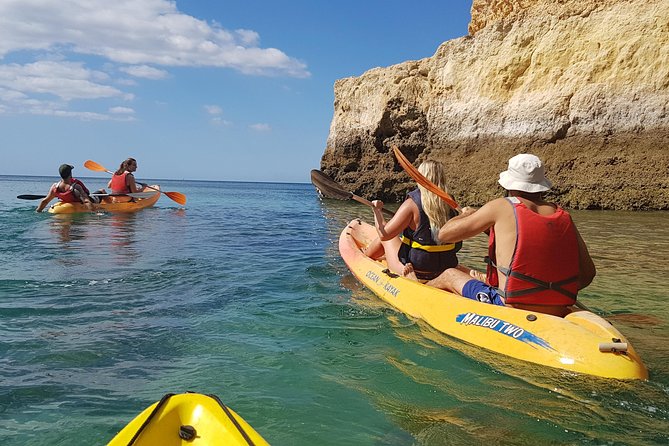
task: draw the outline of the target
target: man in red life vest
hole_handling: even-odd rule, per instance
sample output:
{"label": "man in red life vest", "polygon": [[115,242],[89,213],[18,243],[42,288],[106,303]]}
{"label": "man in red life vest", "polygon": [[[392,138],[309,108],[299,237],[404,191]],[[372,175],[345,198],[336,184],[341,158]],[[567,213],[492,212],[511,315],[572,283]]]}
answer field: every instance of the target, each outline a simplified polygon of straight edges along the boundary
{"label": "man in red life vest", "polygon": [[52,185],[47,196],[41,201],[36,209],[37,212],[41,212],[53,198],[57,198],[63,202],[80,202],[86,205],[90,211],[94,210],[94,199],[90,197],[90,193],[83,182],[72,177],[72,173],[73,165],[63,164],[59,168],[59,173],[61,177],[60,181]]}
{"label": "man in red life vest", "polygon": [[461,266],[449,269],[427,284],[454,292],[468,298],[499,305],[509,305],[514,307],[564,317],[569,311],[568,307],[576,302],[577,292],[591,283],[597,272],[585,244],[568,213],[556,205],[543,200],[542,193],[550,189],[551,184],[545,177],[544,168],[540,159],[532,154],[519,154],[509,160],[508,169],[500,174],[499,183],[507,192],[507,196],[490,201],[478,210],[465,208],[460,216],[453,218],[439,230],[439,239],[443,242],[455,242],[472,237],[489,229],[489,248],[487,273],[484,279],[481,273]]}

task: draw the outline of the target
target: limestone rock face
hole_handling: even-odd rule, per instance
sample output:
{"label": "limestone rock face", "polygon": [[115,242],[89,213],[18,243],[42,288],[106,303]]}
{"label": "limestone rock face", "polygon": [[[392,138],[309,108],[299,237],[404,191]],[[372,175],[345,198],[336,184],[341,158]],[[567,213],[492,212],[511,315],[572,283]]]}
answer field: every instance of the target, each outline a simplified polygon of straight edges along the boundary
{"label": "limestone rock face", "polygon": [[470,35],[443,43],[432,57],[368,71],[359,77],[342,79],[335,83],[334,115],[320,169],[360,196],[400,201],[413,183],[396,162],[389,147],[396,144],[415,165],[428,158],[445,162],[451,175],[450,190],[462,204],[479,205],[501,193],[496,180],[511,156],[525,151],[542,157],[549,177],[555,186],[549,198],[571,208],[624,209],[669,209],[669,0],[473,0]]}

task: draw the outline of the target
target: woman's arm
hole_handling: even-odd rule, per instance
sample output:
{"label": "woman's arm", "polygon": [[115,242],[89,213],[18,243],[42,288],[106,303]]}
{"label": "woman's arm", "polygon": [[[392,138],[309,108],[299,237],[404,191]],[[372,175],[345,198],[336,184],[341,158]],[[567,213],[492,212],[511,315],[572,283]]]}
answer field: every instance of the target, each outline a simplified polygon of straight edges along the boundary
{"label": "woman's arm", "polygon": [[126,184],[128,187],[130,191],[130,193],[134,193],[139,192],[139,191],[136,184],[134,176],[131,172],[126,175]]}
{"label": "woman's arm", "polygon": [[414,215],[414,208],[417,212],[417,206],[411,199],[407,199],[400,207],[392,218],[387,223],[381,211],[383,208],[383,202],[379,200],[372,201],[376,228],[379,237],[382,241],[386,241],[398,236],[404,231],[404,229],[410,226]]}

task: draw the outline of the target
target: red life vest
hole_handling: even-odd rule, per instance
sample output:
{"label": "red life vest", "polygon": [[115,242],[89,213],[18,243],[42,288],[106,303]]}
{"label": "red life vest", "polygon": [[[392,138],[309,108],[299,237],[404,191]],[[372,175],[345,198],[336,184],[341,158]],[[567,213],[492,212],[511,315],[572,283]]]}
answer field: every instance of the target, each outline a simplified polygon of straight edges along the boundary
{"label": "red life vest", "polygon": [[489,254],[490,261],[487,270],[487,278],[490,286],[499,287],[498,271],[507,276],[505,287],[500,291],[508,304],[554,305],[573,305],[576,300],[578,288],[579,258],[577,237],[574,225],[569,214],[559,207],[553,215],[545,216],[531,211],[520,201],[513,197],[509,200],[513,206],[516,222],[516,245],[508,268],[496,266],[494,231],[491,227],[489,242]]}
{"label": "red life vest", "polygon": [[126,180],[126,176],[130,172],[126,171],[119,175],[114,174],[111,180],[111,189],[112,193],[116,193],[121,194],[130,193],[130,190],[128,186]]}
{"label": "red life vest", "polygon": [[73,189],[74,185],[76,184],[80,185],[87,195],[89,194],[89,191],[83,183],[79,180],[73,178],[73,183],[69,185],[68,189],[62,193],[58,188],[58,182],[52,186],[54,194],[59,200],[65,203],[70,203],[81,202],[75,195]]}

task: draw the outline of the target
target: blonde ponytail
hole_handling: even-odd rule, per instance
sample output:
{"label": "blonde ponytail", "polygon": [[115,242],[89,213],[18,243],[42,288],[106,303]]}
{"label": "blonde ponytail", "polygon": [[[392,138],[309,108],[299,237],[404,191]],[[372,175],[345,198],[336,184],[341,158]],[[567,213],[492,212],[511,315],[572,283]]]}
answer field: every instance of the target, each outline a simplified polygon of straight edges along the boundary
{"label": "blonde ponytail", "polygon": [[[421,195],[422,207],[429,219],[433,238],[438,244],[438,233],[441,227],[447,222],[453,209],[442,199],[422,186],[418,185]],[[446,174],[442,163],[429,160],[422,163],[418,168],[419,172],[445,192],[449,193],[446,184]]]}

